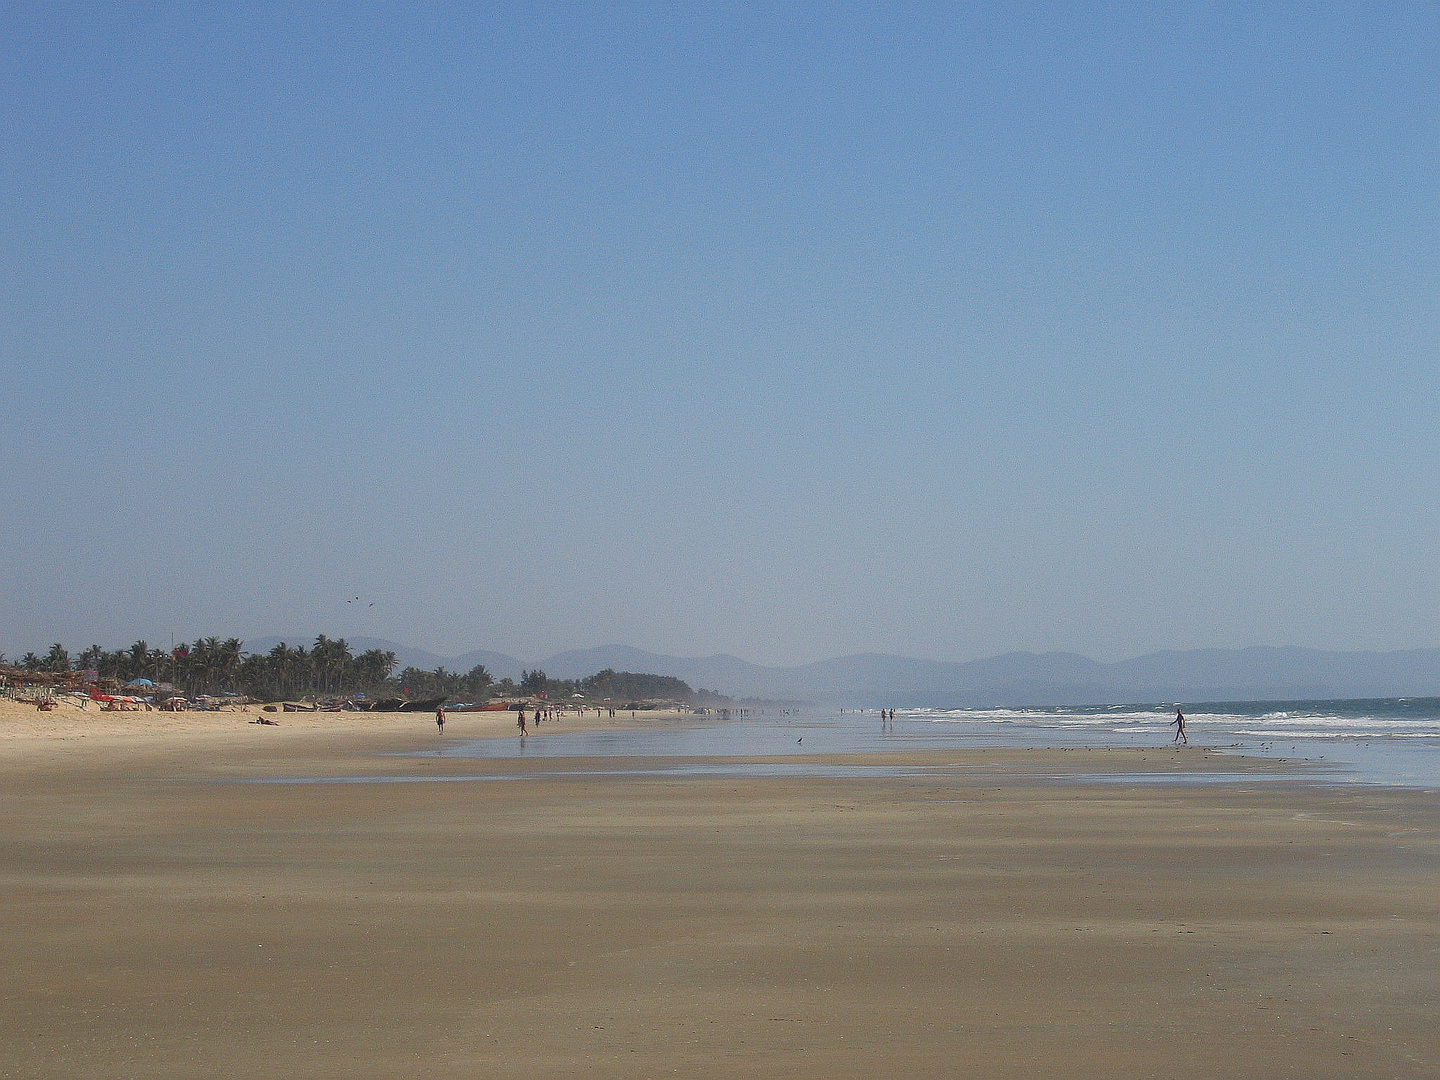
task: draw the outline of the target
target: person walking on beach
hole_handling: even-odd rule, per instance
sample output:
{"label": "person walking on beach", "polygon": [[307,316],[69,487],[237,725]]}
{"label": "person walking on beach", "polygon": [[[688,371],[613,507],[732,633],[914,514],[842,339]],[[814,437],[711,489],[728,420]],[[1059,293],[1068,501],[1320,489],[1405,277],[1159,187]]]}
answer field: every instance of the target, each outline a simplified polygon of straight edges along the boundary
{"label": "person walking on beach", "polygon": [[1171,723],[1177,728],[1177,732],[1173,742],[1181,742],[1185,745],[1188,745],[1188,737],[1186,733],[1185,720],[1179,704],[1176,707],[1176,719]]}
{"label": "person walking on beach", "polygon": [[517,711],[518,718],[517,722],[520,734],[523,738],[527,734],[526,719],[525,713],[522,709]]}
{"label": "person walking on beach", "polygon": [[443,702],[436,708],[436,716],[437,732],[442,735],[446,717]]}

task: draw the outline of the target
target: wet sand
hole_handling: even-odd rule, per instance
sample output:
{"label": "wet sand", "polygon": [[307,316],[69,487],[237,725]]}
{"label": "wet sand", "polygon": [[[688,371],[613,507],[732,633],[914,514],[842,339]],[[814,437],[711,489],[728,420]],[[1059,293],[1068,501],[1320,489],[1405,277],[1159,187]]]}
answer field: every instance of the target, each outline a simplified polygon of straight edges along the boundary
{"label": "wet sand", "polygon": [[[1436,965],[1440,957],[1440,809],[1423,793],[1266,782],[1214,785],[1101,785],[1066,782],[1071,773],[1275,769],[1198,751],[951,751],[904,755],[905,762],[948,766],[944,774],[883,779],[595,777],[595,761],[416,758],[396,755],[437,744],[433,722],[419,715],[332,725],[290,714],[304,724],[189,726],[166,738],[107,733],[6,739],[0,747],[0,868],[7,928],[1,938],[0,1077],[741,1077],[1032,1077],[1432,1077],[1440,1073]],[[251,778],[486,774],[512,779],[449,783],[248,783]],[[504,730],[474,713],[446,725],[449,739]]]}

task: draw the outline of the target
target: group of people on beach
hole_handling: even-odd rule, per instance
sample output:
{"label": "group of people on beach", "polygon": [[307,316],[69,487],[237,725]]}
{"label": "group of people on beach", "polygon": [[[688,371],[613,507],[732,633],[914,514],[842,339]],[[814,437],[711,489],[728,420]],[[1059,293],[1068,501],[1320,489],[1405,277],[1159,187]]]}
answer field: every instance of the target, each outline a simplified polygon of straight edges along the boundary
{"label": "group of people on beach", "polygon": [[[552,708],[537,708],[533,709],[533,722],[537,730],[541,720],[553,720],[558,719],[558,711]],[[520,735],[524,736],[528,734],[526,713],[523,708],[517,711],[517,725]]]}
{"label": "group of people on beach", "polygon": [[[535,708],[533,717],[534,723],[537,727],[542,719],[555,719],[555,710]],[[526,713],[523,708],[517,711],[517,724],[520,735],[524,736],[529,733]],[[438,732],[443,734],[446,717],[444,706],[442,703],[436,710],[435,718]]]}
{"label": "group of people on beach", "polygon": [[[553,708],[538,708],[533,709],[533,723],[537,727],[542,720],[555,720],[559,718],[560,710]],[[529,733],[526,711],[521,707],[517,712],[517,725],[520,735],[524,736]],[[437,727],[437,732],[443,734],[446,717],[445,709],[443,703],[436,708],[435,719]],[[608,711],[610,717],[615,717],[615,710],[612,706]],[[604,715],[604,709],[596,708],[597,715]]]}
{"label": "group of people on beach", "polygon": [[[1173,741],[1188,745],[1188,736],[1186,730],[1186,721],[1180,706],[1176,705],[1176,719],[1166,726],[1175,726],[1177,730]],[[522,709],[517,710],[517,724],[521,737],[528,734],[526,712]],[[553,710],[536,708],[534,712],[534,722],[537,728],[542,719],[554,719]],[[443,703],[436,708],[436,722],[438,732],[443,733],[446,716]],[[893,725],[895,714],[895,709],[881,709],[882,727]],[[612,707],[610,715],[615,715]],[[256,721],[262,723],[267,721]]]}

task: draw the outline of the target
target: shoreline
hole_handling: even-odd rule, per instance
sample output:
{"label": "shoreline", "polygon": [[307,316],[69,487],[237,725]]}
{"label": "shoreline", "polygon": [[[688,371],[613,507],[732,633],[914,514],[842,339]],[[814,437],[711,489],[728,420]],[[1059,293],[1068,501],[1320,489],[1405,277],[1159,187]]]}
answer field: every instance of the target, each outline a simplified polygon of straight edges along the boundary
{"label": "shoreline", "polygon": [[[109,763],[184,758],[195,753],[236,755],[259,766],[282,758],[310,763],[322,779],[340,764],[371,776],[422,760],[451,773],[527,761],[523,751],[492,757],[416,757],[434,748],[436,741],[518,739],[513,712],[448,714],[444,734],[435,732],[433,714],[421,712],[265,713],[257,705],[216,711],[110,713],[72,707],[41,714],[32,706],[0,701],[0,761],[44,768],[107,768]],[[1208,774],[1285,774],[1298,782],[1333,783],[1306,761],[1283,763],[1223,747],[1154,745],[1141,747],[967,747],[774,755],[758,752],[726,756],[680,752],[671,757],[608,755],[602,758],[582,754],[538,755],[524,767],[533,771],[542,761],[551,772],[575,771],[583,762],[613,762],[615,768],[598,770],[631,777],[658,771],[656,761],[769,763],[803,767],[806,763],[864,767],[879,763],[899,769],[943,768],[954,759],[964,759],[961,768],[983,770],[1006,783],[1041,777],[1060,783],[1077,783],[1066,774],[1112,773],[1118,780],[1129,775],[1166,774],[1168,782]],[[715,723],[715,717],[697,717],[687,710],[617,711],[617,716],[570,716],[530,729],[529,745],[559,736],[598,732],[632,732]],[[255,723],[261,716],[275,721],[274,726]]]}
{"label": "shoreline", "polygon": [[[111,713],[65,706],[42,714],[33,707],[0,700],[0,759],[13,767],[62,771],[71,768],[97,770],[154,760],[183,760],[197,753],[235,756],[235,762],[304,761],[324,780],[341,764],[367,777],[395,771],[397,763],[424,760],[454,773],[479,766],[489,770],[527,760],[523,751],[491,757],[420,757],[440,740],[518,740],[513,712],[448,714],[444,735],[435,732],[433,714],[422,712],[265,713],[258,705],[213,711]],[[1348,783],[1307,759],[1279,760],[1222,746],[1152,746],[960,746],[944,749],[905,748],[775,756],[760,752],[720,756],[682,751],[670,757],[538,753],[524,768],[534,772],[541,761],[552,774],[577,771],[584,762],[610,763],[593,771],[626,776],[661,775],[658,760],[716,763],[722,777],[725,763],[771,764],[802,769],[806,764],[941,771],[954,759],[964,759],[959,768],[983,771],[999,782],[1088,783],[1090,775],[1125,783],[1203,784],[1207,774],[1281,776],[1296,783],[1349,787]],[[559,736],[599,732],[630,732],[714,724],[716,717],[697,717],[687,710],[617,711],[617,716],[570,716],[530,728],[529,745]],[[255,723],[259,717],[275,720],[274,726]]]}

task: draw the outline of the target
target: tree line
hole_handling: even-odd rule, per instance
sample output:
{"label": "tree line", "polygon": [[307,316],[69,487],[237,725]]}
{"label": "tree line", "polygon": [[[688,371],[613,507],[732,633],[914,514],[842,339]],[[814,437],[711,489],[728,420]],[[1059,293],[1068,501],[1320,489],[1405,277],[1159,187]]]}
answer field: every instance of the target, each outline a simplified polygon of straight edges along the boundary
{"label": "tree line", "polygon": [[17,665],[24,670],[42,672],[95,671],[98,678],[124,683],[143,678],[156,683],[168,682],[186,695],[233,692],[271,699],[305,693],[342,694],[383,687],[391,678],[397,659],[393,652],[370,650],[356,654],[344,638],[332,639],[322,634],[309,646],[280,643],[266,653],[246,653],[241,639],[206,637],[165,650],[140,639],[127,648],[110,651],[95,644],[73,655],[60,643],[54,643],[46,654],[26,653]]}
{"label": "tree line", "polygon": [[496,681],[482,663],[465,672],[450,672],[443,665],[432,671],[410,666],[395,674],[396,653],[373,649],[356,654],[345,639],[321,635],[310,646],[279,643],[266,653],[246,653],[241,639],[206,637],[165,650],[140,639],[127,648],[110,651],[95,644],[74,654],[57,642],[43,656],[30,651],[18,660],[20,669],[36,672],[96,671],[97,677],[124,684],[143,677],[155,683],[169,683],[186,696],[232,692],[263,700],[365,693],[372,697],[446,698],[479,702],[491,697],[543,696],[553,701],[571,700],[577,693],[590,700],[626,701],[652,699],[686,702],[729,700],[703,688],[697,692],[677,677],[606,670],[580,680],[552,679],[539,669],[525,670],[518,681],[507,678]]}
{"label": "tree line", "polygon": [[518,682],[507,677],[496,682],[482,664],[465,673],[451,672],[442,666],[432,671],[411,667],[403,669],[395,681],[402,693],[414,698],[446,696],[454,700],[482,701],[488,697],[543,697],[556,702],[571,701],[577,694],[586,699],[619,701],[660,700],[693,703],[701,699],[718,702],[730,699],[703,689],[696,691],[679,678],[643,673],[619,672],[607,669],[585,678],[573,680],[551,678],[542,669],[524,670]]}

